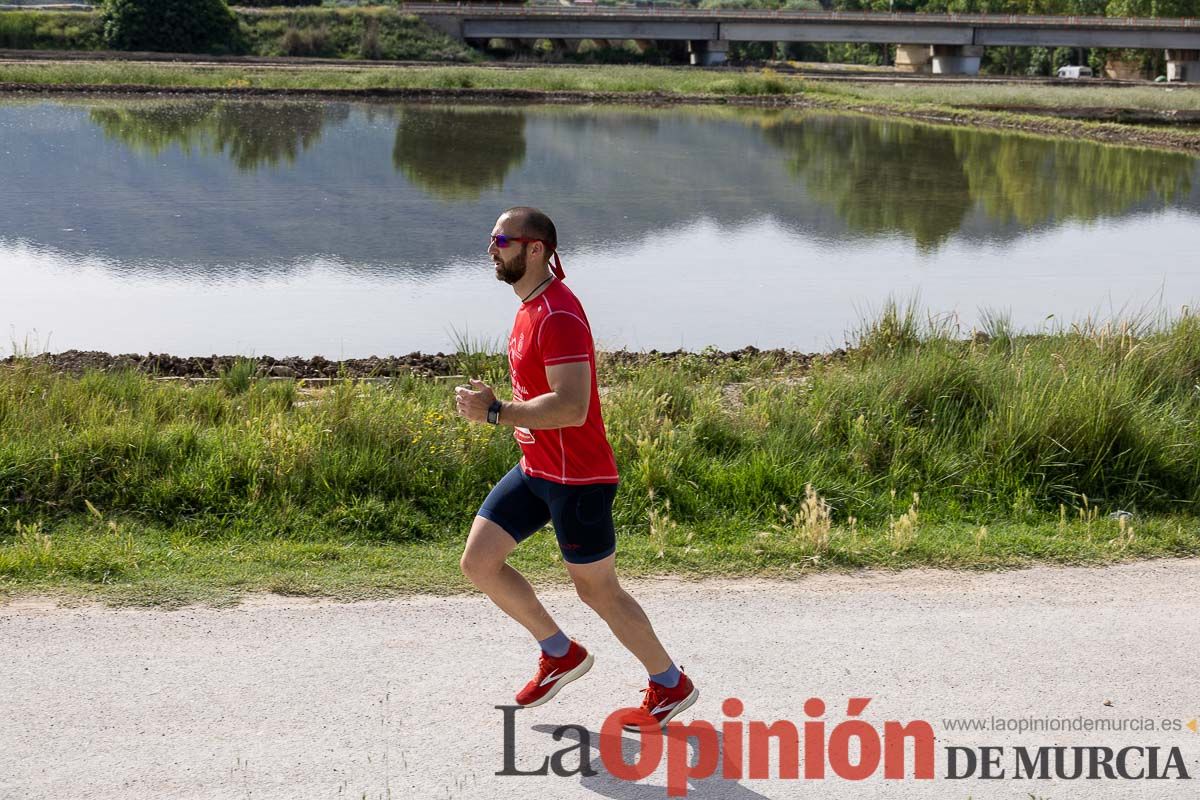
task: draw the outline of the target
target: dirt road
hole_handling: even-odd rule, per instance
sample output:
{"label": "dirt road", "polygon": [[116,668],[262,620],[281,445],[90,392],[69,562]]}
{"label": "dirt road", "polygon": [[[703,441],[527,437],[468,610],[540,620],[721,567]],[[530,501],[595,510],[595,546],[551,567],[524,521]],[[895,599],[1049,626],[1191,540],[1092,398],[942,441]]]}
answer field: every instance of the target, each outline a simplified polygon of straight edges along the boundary
{"label": "dirt road", "polygon": [[[544,595],[566,631],[594,649],[595,669],[547,705],[514,715],[514,767],[533,771],[547,756],[578,744],[578,728],[554,740],[555,727],[574,724],[586,729],[593,776],[504,776],[503,705],[533,671],[536,650],[523,632],[478,596],[426,597],[345,605],[275,597],[253,599],[234,609],[189,608],[173,611],[59,606],[31,598],[0,605],[0,798],[107,798],[665,798],[669,758],[648,779],[634,784],[609,774],[598,752],[600,727],[610,710],[639,701],[645,675],[598,619],[569,593],[557,589]],[[701,689],[703,697],[683,719],[728,723],[721,701],[738,697],[746,709],[734,722],[789,720],[802,727],[807,697],[825,700],[827,736],[844,720],[849,697],[873,698],[861,717],[882,732],[885,720],[927,720],[936,735],[934,780],[905,779],[884,780],[882,765],[866,781],[847,780],[828,768],[824,780],[704,778],[683,784],[692,798],[1050,798],[1194,798],[1200,795],[1200,735],[1185,727],[1200,711],[1200,559],[1081,569],[1037,568],[1018,572],[969,574],[928,571],[820,576],[794,583],[653,581],[630,586],[651,614],[664,640]],[[1174,746],[1190,780],[1106,779],[1014,780],[1017,747],[1058,746],[1157,747],[1160,775]],[[1037,732],[949,730],[956,718],[1089,720],[1110,730]],[[948,747],[1000,746],[1001,779],[948,779]],[[1145,750],[1130,757],[1129,770],[1147,769]],[[575,770],[583,748],[575,747],[562,764]],[[1166,718],[1182,728],[1146,731]],[[624,744],[629,759],[637,753],[632,736]]]}

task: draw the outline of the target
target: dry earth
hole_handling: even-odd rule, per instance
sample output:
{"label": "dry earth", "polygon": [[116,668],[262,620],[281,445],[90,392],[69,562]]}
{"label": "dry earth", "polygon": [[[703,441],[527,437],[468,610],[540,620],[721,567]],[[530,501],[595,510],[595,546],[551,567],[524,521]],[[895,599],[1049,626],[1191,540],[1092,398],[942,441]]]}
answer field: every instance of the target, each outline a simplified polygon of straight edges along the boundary
{"label": "dry earth", "polygon": [[[504,764],[501,705],[532,672],[536,650],[525,634],[480,596],[423,597],[351,604],[257,596],[232,609],[193,607],[173,611],[92,606],[60,607],[48,599],[23,598],[0,607],[0,798],[140,799],[187,798],[664,798],[665,768],[636,785],[611,776],[595,752],[598,736],[590,736],[595,776],[497,777]],[[1189,731],[966,733],[948,731],[944,718],[1084,718],[1105,721],[1175,719],[1184,723],[1200,716],[1200,559],[1141,562],[1104,568],[1035,568],[1016,572],[958,573],[927,570],[816,576],[795,582],[640,582],[630,586],[703,694],[687,718],[722,724],[722,700],[735,696],[746,704],[742,720],[803,722],[805,698],[824,698],[830,729],[843,719],[848,697],[873,698],[863,718],[879,729],[885,720],[927,720],[936,732],[937,777],[932,781],[695,779],[687,785],[692,798],[865,798],[1155,800],[1197,797],[1196,780],[1012,780],[1014,746],[1163,746],[1177,746],[1192,778],[1200,777],[1200,734]],[[527,771],[575,740],[554,741],[555,726],[577,723],[595,735],[609,711],[638,700],[645,673],[573,594],[557,589],[544,594],[562,626],[597,653],[595,668],[548,704],[516,716],[516,764]],[[1004,780],[946,780],[945,746],[1005,746]]]}

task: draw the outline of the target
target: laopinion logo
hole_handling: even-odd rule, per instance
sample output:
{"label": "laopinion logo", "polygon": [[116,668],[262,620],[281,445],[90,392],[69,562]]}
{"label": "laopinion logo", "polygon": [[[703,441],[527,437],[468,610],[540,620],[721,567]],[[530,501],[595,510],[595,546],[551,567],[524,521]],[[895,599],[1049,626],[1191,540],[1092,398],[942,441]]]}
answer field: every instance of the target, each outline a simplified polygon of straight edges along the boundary
{"label": "laopinion logo", "polygon": [[927,720],[884,721],[880,728],[861,717],[874,699],[866,697],[849,698],[845,706],[846,719],[835,723],[825,719],[828,705],[819,697],[808,698],[802,706],[805,719],[797,723],[784,719],[768,722],[744,718],[745,704],[733,696],[722,703],[723,720],[716,724],[701,720],[670,723],[664,731],[649,725],[629,738],[623,735],[623,721],[630,709],[618,709],[608,716],[597,734],[582,725],[538,726],[533,729],[550,733],[555,743],[570,742],[538,760],[517,757],[517,706],[495,706],[503,715],[503,767],[497,776],[578,776],[585,782],[602,774],[593,760],[594,750],[610,780],[632,782],[646,780],[665,764],[666,797],[685,797],[697,781],[784,780],[832,780],[861,781],[881,775],[885,780],[933,780],[938,777],[959,783],[964,779],[1092,780],[1191,779],[1179,748],[1142,745],[1119,747],[944,747],[945,768],[939,777],[935,731]]}

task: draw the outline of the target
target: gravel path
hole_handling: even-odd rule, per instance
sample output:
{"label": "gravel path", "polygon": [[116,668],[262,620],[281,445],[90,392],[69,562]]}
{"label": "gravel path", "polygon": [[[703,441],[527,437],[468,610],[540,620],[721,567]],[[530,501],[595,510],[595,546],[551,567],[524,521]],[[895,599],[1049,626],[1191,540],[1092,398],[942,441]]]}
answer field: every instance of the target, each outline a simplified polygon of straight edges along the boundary
{"label": "gravel path", "polygon": [[[595,776],[496,777],[504,759],[501,705],[531,675],[536,654],[523,632],[478,596],[345,603],[257,597],[234,609],[189,608],[173,611],[86,606],[66,609],[36,597],[0,604],[0,798],[106,798],[665,798],[666,768],[635,785],[607,773],[591,739]],[[828,702],[827,729],[842,722],[848,697],[873,697],[862,717],[881,731],[885,720],[928,720],[937,735],[935,780],[883,781],[882,771],[860,783],[830,775],[824,780],[693,780],[687,787],[692,798],[1012,798],[1195,798],[1200,796],[1200,732],[951,732],[945,718],[1179,719],[1185,723],[1200,715],[1200,558],[1082,569],[1039,568],[998,574],[922,571],[819,576],[792,583],[651,581],[631,584],[667,643],[701,688],[702,698],[682,719],[726,722],[721,700],[735,696],[746,704],[741,720],[805,722],[804,700],[815,695]],[[547,705],[516,715],[516,766],[530,770],[575,739],[553,740],[555,726],[578,723],[595,735],[609,710],[639,701],[644,678],[637,663],[573,595],[557,589],[543,595],[565,629],[597,653],[594,670]],[[1017,745],[1157,745],[1178,747],[1192,780],[1012,780]],[[948,780],[946,746],[1005,746],[1003,780]]]}

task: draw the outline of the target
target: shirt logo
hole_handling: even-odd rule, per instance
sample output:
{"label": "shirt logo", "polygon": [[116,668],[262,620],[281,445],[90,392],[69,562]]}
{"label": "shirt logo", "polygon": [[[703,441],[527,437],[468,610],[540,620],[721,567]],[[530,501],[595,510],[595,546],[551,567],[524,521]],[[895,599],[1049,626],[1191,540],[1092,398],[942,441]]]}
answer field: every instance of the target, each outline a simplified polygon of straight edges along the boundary
{"label": "shirt logo", "polygon": [[510,359],[518,359],[522,357],[525,343],[525,333],[523,330],[515,341],[510,338],[510,344],[509,351]]}

